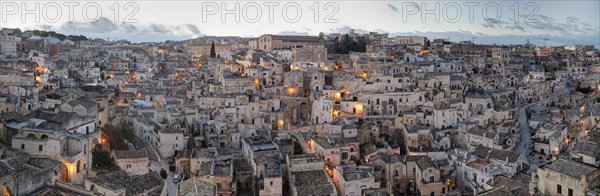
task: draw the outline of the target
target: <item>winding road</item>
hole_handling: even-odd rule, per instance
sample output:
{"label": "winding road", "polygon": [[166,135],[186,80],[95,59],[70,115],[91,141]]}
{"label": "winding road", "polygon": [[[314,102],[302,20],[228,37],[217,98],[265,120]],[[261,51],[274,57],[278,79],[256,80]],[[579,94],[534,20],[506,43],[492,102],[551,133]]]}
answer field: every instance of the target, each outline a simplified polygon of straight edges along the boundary
{"label": "winding road", "polygon": [[[528,153],[529,147],[529,142],[531,138],[531,134],[528,121],[526,110],[530,107],[534,105],[548,101],[568,94],[570,91],[569,87],[565,83],[565,89],[562,90],[553,94],[547,98],[531,103],[518,107],[516,117],[519,123],[520,132],[521,134],[519,143],[516,147],[515,151],[521,154],[523,163],[530,165],[530,167],[530,168],[534,168],[534,166],[530,164],[529,159]],[[563,81],[566,83],[568,80]]]}

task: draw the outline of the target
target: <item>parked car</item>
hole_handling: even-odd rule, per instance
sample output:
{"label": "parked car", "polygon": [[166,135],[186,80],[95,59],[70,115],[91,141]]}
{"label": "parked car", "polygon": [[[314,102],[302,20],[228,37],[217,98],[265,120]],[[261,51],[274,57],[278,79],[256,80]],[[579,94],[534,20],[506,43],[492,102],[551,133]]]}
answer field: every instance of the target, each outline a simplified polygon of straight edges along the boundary
{"label": "parked car", "polygon": [[171,171],[175,171],[176,167],[175,169],[175,163],[171,161],[169,163],[169,170]]}
{"label": "parked car", "polygon": [[175,174],[173,178],[174,182],[174,183],[178,183],[181,179],[180,174]]}

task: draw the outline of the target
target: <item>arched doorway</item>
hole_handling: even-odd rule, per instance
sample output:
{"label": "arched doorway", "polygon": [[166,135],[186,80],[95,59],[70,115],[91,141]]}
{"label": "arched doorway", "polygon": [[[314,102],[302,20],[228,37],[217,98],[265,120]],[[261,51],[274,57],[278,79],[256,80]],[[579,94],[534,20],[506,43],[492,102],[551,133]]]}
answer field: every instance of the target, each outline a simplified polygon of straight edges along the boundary
{"label": "arched doorway", "polygon": [[309,119],[310,119],[310,108],[307,102],[301,102],[300,105],[300,114],[299,114],[301,121],[305,121]]}
{"label": "arched doorway", "polygon": [[61,173],[61,180],[66,183],[70,182],[69,175],[69,170],[67,166],[68,165],[63,164],[62,166]]}

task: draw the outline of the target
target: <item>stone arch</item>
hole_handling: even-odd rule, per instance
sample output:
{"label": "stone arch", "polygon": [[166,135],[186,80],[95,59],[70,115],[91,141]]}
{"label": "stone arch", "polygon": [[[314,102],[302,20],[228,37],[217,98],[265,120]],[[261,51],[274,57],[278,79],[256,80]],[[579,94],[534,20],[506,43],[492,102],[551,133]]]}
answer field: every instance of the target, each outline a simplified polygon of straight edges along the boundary
{"label": "stone arch", "polygon": [[344,86],[340,86],[340,91],[345,91],[346,89],[346,87]]}
{"label": "stone arch", "polygon": [[27,138],[33,138],[37,139],[37,136],[35,134],[31,133],[30,132],[27,136]]}
{"label": "stone arch", "polygon": [[316,92],[320,91],[322,89],[319,89],[320,83],[317,81],[313,83],[311,88]]}
{"label": "stone arch", "polygon": [[45,134],[42,134],[40,138],[42,139],[46,139],[49,137]]}

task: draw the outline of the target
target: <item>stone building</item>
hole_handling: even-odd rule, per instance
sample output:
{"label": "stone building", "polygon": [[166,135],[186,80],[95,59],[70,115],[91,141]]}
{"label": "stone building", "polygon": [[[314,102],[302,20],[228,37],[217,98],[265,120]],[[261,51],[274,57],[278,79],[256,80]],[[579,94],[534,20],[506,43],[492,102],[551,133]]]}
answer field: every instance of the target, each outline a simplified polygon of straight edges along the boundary
{"label": "stone building", "polygon": [[84,186],[86,191],[88,190],[96,194],[105,195],[160,195],[163,191],[165,182],[161,177],[158,172],[152,172],[142,175],[129,176],[126,171],[117,171],[109,173],[86,178]]}
{"label": "stone building", "polygon": [[47,158],[58,161],[62,163],[62,175],[60,179],[64,182],[82,184],[84,179],[91,170],[92,158],[92,151],[95,145],[100,144],[100,131],[95,129],[95,118],[88,116],[80,116],[75,113],[61,112],[56,113],[44,111],[39,112],[29,117],[29,125],[23,127],[12,139],[12,148],[20,150],[28,153],[34,157]]}
{"label": "stone building", "polygon": [[531,182],[529,186],[529,193],[533,194],[537,193],[545,195],[566,195],[581,196],[588,195],[590,191],[599,185],[600,179],[600,170],[595,167],[569,159],[560,158],[548,164],[539,167],[531,177]]}
{"label": "stone building", "polygon": [[121,169],[125,171],[130,175],[140,175],[145,174],[149,172],[149,167],[150,165],[148,155],[145,149],[138,150],[114,150],[112,153],[112,157],[116,165],[118,165]]}
{"label": "stone building", "polygon": [[305,154],[301,155],[294,155],[285,157],[288,168],[288,174],[287,174],[290,185],[291,196],[322,195],[337,195],[336,189],[324,170],[325,164],[322,157],[315,154]]}

